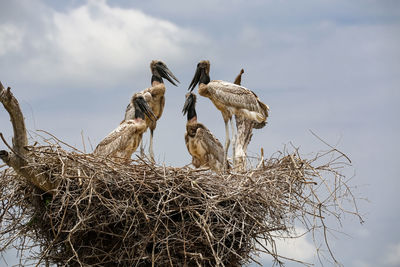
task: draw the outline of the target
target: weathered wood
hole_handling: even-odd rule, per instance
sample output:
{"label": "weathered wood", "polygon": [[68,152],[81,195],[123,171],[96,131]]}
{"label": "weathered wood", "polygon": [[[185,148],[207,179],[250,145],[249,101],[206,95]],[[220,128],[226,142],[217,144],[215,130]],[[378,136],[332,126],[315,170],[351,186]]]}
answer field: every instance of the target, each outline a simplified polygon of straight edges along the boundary
{"label": "weathered wood", "polygon": [[23,116],[18,102],[11,92],[10,86],[6,90],[0,81],[0,100],[4,107],[10,115],[11,122],[13,127],[14,136],[13,141],[13,148],[15,152],[19,155],[24,156],[26,152],[24,148],[28,143],[25,125]]}
{"label": "weathered wood", "polygon": [[4,161],[9,166],[13,168],[18,174],[27,179],[27,181],[33,184],[37,187],[45,191],[53,190],[56,186],[56,184],[50,180],[50,178],[42,174],[37,173],[28,167],[29,156],[28,152],[25,148],[28,144],[26,129],[23,114],[20,108],[18,101],[11,92],[10,86],[6,90],[0,81],[0,101],[9,114],[13,129],[14,136],[12,140],[13,146],[10,153],[4,150],[0,150],[0,159]]}

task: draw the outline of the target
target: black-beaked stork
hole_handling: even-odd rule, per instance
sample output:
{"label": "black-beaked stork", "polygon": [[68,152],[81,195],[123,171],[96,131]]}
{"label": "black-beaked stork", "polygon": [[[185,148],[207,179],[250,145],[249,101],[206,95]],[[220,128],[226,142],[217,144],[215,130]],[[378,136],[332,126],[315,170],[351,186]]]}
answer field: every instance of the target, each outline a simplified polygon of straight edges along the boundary
{"label": "black-beaked stork", "polygon": [[120,125],[103,139],[97,146],[93,153],[95,155],[114,158],[115,161],[120,162],[127,162],[130,160],[131,156],[136,150],[142,138],[143,133],[145,132],[148,126],[145,117],[152,121],[156,119],[155,115],[148,104],[142,96],[137,96],[132,100],[134,111],[134,117],[131,119],[124,120]]}
{"label": "black-beaked stork", "polygon": [[174,85],[177,86],[174,80],[179,83],[178,79],[172,73],[168,68],[164,62],[158,60],[154,60],[150,62],[150,67],[152,74],[151,83],[151,87],[145,89],[141,91],[134,94],[131,101],[126,110],[124,120],[131,119],[134,115],[135,109],[134,111],[132,101],[136,96],[141,95],[145,99],[151,108],[156,117],[156,119],[152,121],[148,118],[145,119],[150,129],[150,140],[149,151],[150,157],[154,162],[153,141],[153,134],[155,129],[157,125],[157,121],[162,115],[164,109],[165,103],[165,92],[166,88],[162,78],[166,79]]}
{"label": "black-beaked stork", "polygon": [[197,65],[197,69],[188,89],[191,91],[199,84],[198,92],[202,96],[209,98],[213,103],[217,109],[221,111],[225,125],[226,138],[225,142],[224,159],[224,163],[226,160],[230,142],[229,135],[228,121],[231,121],[232,137],[234,132],[232,117],[234,115],[240,116],[253,121],[257,122],[257,128],[261,128],[265,126],[268,115],[269,107],[260,100],[254,92],[244,87],[229,82],[218,80],[210,80],[209,71],[210,73],[210,62],[207,60],[202,60]]}
{"label": "black-beaked stork", "polygon": [[186,100],[182,111],[184,115],[187,114],[187,120],[185,137],[185,141],[188,151],[192,157],[192,164],[197,168],[204,166],[211,168],[215,172],[221,172],[224,168],[224,152],[223,147],[219,140],[213,135],[207,127],[197,121],[197,116],[195,108],[196,100],[196,95],[190,92],[186,96]]}

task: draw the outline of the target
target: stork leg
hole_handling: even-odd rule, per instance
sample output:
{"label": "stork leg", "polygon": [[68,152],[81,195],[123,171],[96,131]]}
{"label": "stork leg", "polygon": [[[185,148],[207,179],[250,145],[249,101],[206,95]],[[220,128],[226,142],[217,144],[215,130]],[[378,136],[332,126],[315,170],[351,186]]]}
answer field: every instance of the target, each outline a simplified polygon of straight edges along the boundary
{"label": "stork leg", "polygon": [[149,152],[150,158],[152,162],[155,162],[154,158],[153,145],[153,131],[155,130],[151,129],[150,130],[150,139]]}
{"label": "stork leg", "polygon": [[232,154],[233,164],[235,167],[236,153],[235,151],[236,147],[236,135],[233,122],[233,120],[231,117],[230,122],[231,126],[232,146]]}
{"label": "stork leg", "polygon": [[230,143],[229,134],[228,120],[226,120],[225,123],[225,129],[226,133],[225,142],[224,159],[223,165],[224,163],[224,169],[227,170],[228,168],[227,156]]}
{"label": "stork leg", "polygon": [[144,158],[145,155],[144,150],[143,140],[144,139],[140,140],[140,154],[141,158]]}

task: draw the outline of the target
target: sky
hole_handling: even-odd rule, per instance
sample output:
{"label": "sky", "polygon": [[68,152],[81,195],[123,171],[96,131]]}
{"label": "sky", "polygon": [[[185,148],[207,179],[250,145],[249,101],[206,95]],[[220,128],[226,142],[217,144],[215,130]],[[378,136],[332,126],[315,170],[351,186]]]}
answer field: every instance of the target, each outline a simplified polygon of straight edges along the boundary
{"label": "sky", "polygon": [[[400,116],[400,2],[393,0],[308,0],[300,1],[240,0],[166,1],[90,0],[86,1],[15,0],[0,2],[0,80],[5,87],[9,86],[21,104],[27,127],[34,141],[36,129],[45,130],[77,148],[90,153],[95,145],[119,124],[132,94],[150,86],[150,60],[157,59],[164,61],[181,83],[176,87],[166,81],[166,104],[163,116],[158,122],[154,140],[154,150],[157,162],[179,167],[191,162],[191,158],[184,143],[185,119],[181,112],[185,94],[199,61],[207,58],[211,63],[210,78],[232,81],[243,67],[245,71],[241,84],[254,91],[271,109],[267,127],[255,131],[247,153],[255,157],[263,146],[266,158],[292,142],[306,157],[327,147],[311,134],[310,130],[351,158],[352,166],[345,172],[354,177],[351,181],[359,201],[360,212],[364,215],[365,222],[362,226],[356,217],[345,216],[339,229],[344,233],[333,236],[331,245],[337,259],[346,266],[364,267],[375,266],[400,266],[400,243],[398,193],[400,187],[397,155],[399,150]],[[203,123],[222,141],[225,135],[222,117],[207,98],[198,97],[197,112],[199,121]],[[284,255],[291,256],[319,265],[310,237],[305,236],[295,241],[281,241],[278,248]],[[6,110],[0,107],[0,130],[11,144],[12,128]],[[17,263],[11,250],[3,256],[9,266]],[[266,267],[271,265],[270,258],[261,255],[260,259]],[[142,138],[147,146],[149,138],[147,134]],[[289,262],[286,266],[300,266]],[[7,148],[0,142],[0,149]]]}

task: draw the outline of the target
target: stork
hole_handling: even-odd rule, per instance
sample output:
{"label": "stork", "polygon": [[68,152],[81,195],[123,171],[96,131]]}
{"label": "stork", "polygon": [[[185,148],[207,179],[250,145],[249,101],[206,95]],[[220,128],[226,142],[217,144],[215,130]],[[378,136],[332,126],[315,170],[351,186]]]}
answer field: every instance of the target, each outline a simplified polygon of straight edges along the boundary
{"label": "stork", "polygon": [[116,162],[127,162],[131,157],[131,156],[136,150],[142,138],[143,133],[145,132],[148,126],[145,119],[145,115],[151,121],[155,120],[155,116],[148,104],[142,96],[138,96],[133,98],[134,118],[132,119],[124,120],[118,127],[105,137],[97,146],[93,153],[94,155],[108,157],[113,157]]}
{"label": "stork", "polygon": [[153,134],[155,129],[157,125],[157,121],[162,115],[165,104],[165,97],[164,97],[166,88],[162,78],[164,78],[174,85],[177,86],[174,80],[179,83],[178,79],[173,75],[164,62],[158,60],[154,60],[150,62],[150,67],[152,74],[151,83],[151,87],[145,89],[141,91],[136,93],[132,96],[131,101],[126,110],[124,120],[128,120],[134,117],[135,110],[133,107],[133,99],[140,95],[144,98],[152,110],[156,118],[155,120],[150,120],[150,118],[146,116],[146,122],[150,130],[150,138],[149,153],[152,161],[154,161],[153,142]]}
{"label": "stork", "polygon": [[196,95],[190,92],[186,96],[186,100],[182,111],[184,115],[187,114],[187,120],[185,137],[185,141],[188,151],[192,156],[192,164],[197,168],[201,166],[206,166],[210,168],[215,172],[221,172],[224,167],[224,153],[223,146],[215,136],[211,133],[207,127],[197,121],[197,116],[195,108],[196,100]]}
{"label": "stork", "polygon": [[230,142],[229,135],[228,121],[230,121],[233,135],[234,129],[232,120],[232,116],[235,115],[257,122],[257,128],[261,128],[265,126],[268,115],[269,107],[260,100],[254,92],[244,87],[229,82],[218,80],[210,81],[209,70],[210,72],[210,62],[207,60],[202,60],[197,64],[197,68],[194,76],[189,86],[188,90],[193,91],[197,84],[199,84],[198,92],[202,96],[209,98],[222,114],[225,125],[226,138],[225,139],[224,162],[226,162],[228,150]]}
{"label": "stork", "polygon": [[234,84],[239,85],[241,85],[241,79],[243,72],[244,74],[244,69],[241,69],[240,72],[235,79]]}

